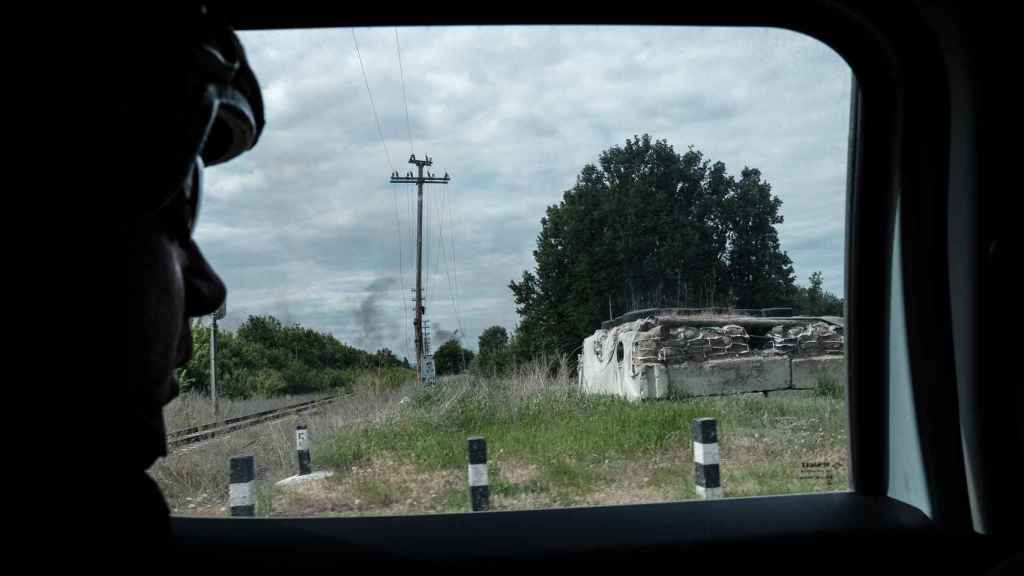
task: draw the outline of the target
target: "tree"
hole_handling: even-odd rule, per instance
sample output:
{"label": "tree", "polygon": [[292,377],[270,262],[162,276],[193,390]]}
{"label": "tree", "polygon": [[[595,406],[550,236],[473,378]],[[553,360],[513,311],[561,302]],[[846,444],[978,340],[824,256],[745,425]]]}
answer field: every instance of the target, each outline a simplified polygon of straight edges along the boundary
{"label": "tree", "polygon": [[758,169],[744,168],[740,179],[733,188],[733,192],[723,199],[723,214],[728,236],[728,247],[726,256],[728,283],[733,295],[733,303],[739,308],[761,308],[775,306],[791,301],[795,295],[794,273],[791,260],[781,248],[775,225],[783,223],[783,217],[780,213],[782,201],[771,194],[771,186],[762,180]]}
{"label": "tree", "polygon": [[600,153],[598,165],[584,165],[574,187],[564,193],[561,203],[547,207],[534,252],[536,266],[509,284],[521,320],[514,340],[516,354],[571,353],[606,319],[637,309],[666,306],[705,307],[758,304],[764,306],[788,305],[796,295],[791,262],[779,244],[775,225],[782,222],[781,203],[756,169],[745,168],[739,181],[728,175],[724,163],[711,161],[692,148],[680,155],[666,142],[643,135]]}
{"label": "tree", "polygon": [[239,338],[270,348],[276,347],[280,342],[283,330],[284,329],[280,321],[271,316],[249,316],[247,320],[238,328],[237,333]]}
{"label": "tree", "polygon": [[484,330],[481,334],[478,340],[481,355],[491,355],[499,353],[503,351],[508,342],[508,334],[504,327],[495,325]]}
{"label": "tree", "polygon": [[844,316],[844,301],[831,293],[823,290],[823,275],[821,271],[816,271],[809,277],[809,286],[799,288],[796,306],[796,313],[800,315],[819,316]]}
{"label": "tree", "polygon": [[435,351],[434,355],[435,369],[438,375],[458,374],[464,371],[472,360],[474,355],[472,351],[463,348],[456,339],[450,339],[443,344]]}
{"label": "tree", "polygon": [[486,374],[501,374],[511,366],[511,352],[509,348],[509,337],[505,328],[495,325],[484,330],[481,334],[478,341],[479,349],[479,355],[475,366],[480,371]]}

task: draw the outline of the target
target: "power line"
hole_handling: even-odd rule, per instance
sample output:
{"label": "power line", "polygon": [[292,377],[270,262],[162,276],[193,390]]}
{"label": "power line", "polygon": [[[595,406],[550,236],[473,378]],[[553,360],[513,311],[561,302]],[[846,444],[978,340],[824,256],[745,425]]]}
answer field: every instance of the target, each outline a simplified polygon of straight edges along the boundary
{"label": "power line", "polygon": [[424,198],[424,226],[423,231],[427,241],[424,247],[425,255],[425,264],[426,280],[424,288],[424,301],[430,304],[430,297],[432,293],[431,286],[431,256],[432,252],[431,248],[432,244],[431,225],[431,214],[430,209],[432,205],[428,198]]}
{"label": "power line", "polygon": [[[435,259],[434,263],[435,269],[435,274],[440,274],[440,261],[444,260],[447,271],[446,251],[444,248],[443,236],[444,230],[444,205],[443,200],[446,196],[444,189],[442,192],[441,201],[437,202],[435,209],[436,226],[437,230],[437,236],[435,248]],[[438,250],[438,243],[440,246],[440,250]],[[435,297],[435,303],[438,301]]]}
{"label": "power line", "polygon": [[381,126],[368,80],[356,37],[354,29],[351,32],[355,49],[361,68],[365,86],[368,94],[378,134],[390,168],[394,173],[394,166],[391,159],[390,154],[383,136]]}
{"label": "power line", "polygon": [[[406,207],[409,225],[408,229],[409,235],[409,245],[411,250],[416,250],[416,217],[413,211],[413,197],[416,193],[416,184],[406,183]],[[408,309],[410,303],[406,300],[402,300],[402,305]],[[408,320],[403,329],[408,332],[411,329]],[[415,338],[416,331],[414,327],[413,332]],[[415,350],[412,356],[415,358],[416,355]],[[402,295],[408,297],[408,293]],[[415,326],[415,322],[412,324]]]}
{"label": "power line", "polygon": [[405,275],[403,250],[402,228],[400,224],[398,203],[397,196],[397,190],[393,189],[393,196],[395,211],[396,228],[399,251],[399,257],[400,297],[400,301],[403,312],[403,325],[402,329],[403,339],[403,345],[405,356],[409,357],[409,348],[408,331],[406,328],[408,325],[408,308],[405,304],[406,292],[404,279]]}
{"label": "power line", "polygon": [[[433,273],[431,277],[431,289],[433,290],[436,285],[436,280],[432,277],[439,272],[440,266],[439,260],[440,258],[440,253],[438,250],[438,240],[443,229],[443,223],[438,216],[439,202],[435,202],[432,207],[434,213],[432,217],[432,221],[437,231],[437,237],[432,239],[433,247],[432,246],[433,262]],[[436,304],[436,296],[434,301]]]}
{"label": "power line", "polygon": [[[425,286],[426,291],[424,298],[427,307],[432,310],[435,302],[434,293],[434,271],[436,267],[435,262],[436,243],[433,235],[433,231],[436,226],[436,216],[432,197],[426,200],[425,213],[426,225],[425,232],[427,241],[426,244],[426,270],[427,276]],[[430,322],[426,322],[425,328],[429,337],[432,333],[432,326]],[[430,349],[428,345],[427,350]]]}
{"label": "power line", "polygon": [[402,85],[403,100],[405,107],[405,112],[407,127],[407,131],[410,147],[410,154],[414,154],[413,138],[411,132],[411,126],[408,108],[408,102],[404,77],[404,67],[402,61],[398,31],[397,26],[394,31],[395,35],[396,48],[400,70]]}
{"label": "power line", "polygon": [[[437,232],[437,237],[435,241],[435,274],[440,274],[440,270],[441,262],[445,256],[446,252],[443,244],[442,237],[444,230],[443,205],[444,191],[442,190],[441,196],[435,208],[435,213]],[[440,251],[438,249],[440,244]]]}
{"label": "power line", "polygon": [[409,246],[415,246],[415,218],[413,208],[414,202],[413,198],[415,194],[415,184],[407,184],[406,190],[408,225],[408,236]]}
{"label": "power line", "polygon": [[[465,335],[457,302],[457,296],[453,282],[451,273],[451,269],[454,265],[454,260],[452,260],[452,266],[449,266],[449,253],[446,247],[443,233],[445,220],[444,217],[446,208],[450,210],[450,206],[448,202],[447,188],[443,193],[442,199],[441,216],[441,226],[439,232],[439,240],[441,245],[442,253],[445,265],[445,269],[449,290],[449,296],[455,316],[459,331]],[[452,238],[451,221],[449,216],[448,223],[448,234],[450,240]]]}
{"label": "power line", "polygon": [[[416,202],[414,198],[417,193],[415,184],[409,183],[406,186],[406,190],[408,222],[408,237],[409,245],[412,250],[416,250],[416,214],[414,206]],[[412,331],[415,337],[416,330],[414,327]],[[408,323],[405,329],[409,329]],[[420,272],[417,269],[417,274]],[[415,351],[413,355],[415,356]]]}
{"label": "power line", "polygon": [[[443,190],[441,200],[439,212],[438,242],[441,249],[439,259],[444,262],[445,274],[447,281],[449,292],[449,300],[451,300],[452,291],[450,272],[450,267],[444,238],[445,226],[445,212],[447,201],[447,190]],[[453,312],[454,310],[454,301],[453,304]]]}
{"label": "power line", "polygon": [[[405,304],[404,259],[402,243],[402,228],[400,222],[397,195],[397,190],[393,190],[393,199],[395,211],[396,231],[399,250],[400,303],[402,307],[404,324],[402,330],[406,358],[409,354],[409,346],[407,326],[408,326],[408,310]],[[379,139],[384,150],[387,162],[393,173],[395,172],[393,163],[386,143],[370,86],[354,29],[351,32],[355,51],[357,56],[374,118]]]}
{"label": "power line", "polygon": [[[446,196],[445,201],[448,211],[448,230],[449,240],[451,248],[449,254],[451,258],[454,278],[453,282],[455,298],[454,300],[457,320],[460,326],[460,330],[465,334],[461,319],[461,315],[458,304],[459,296],[459,286],[457,274],[457,262],[455,252],[454,230],[456,226],[453,222],[451,207],[452,203],[449,203]],[[454,195],[454,191],[451,193]]]}

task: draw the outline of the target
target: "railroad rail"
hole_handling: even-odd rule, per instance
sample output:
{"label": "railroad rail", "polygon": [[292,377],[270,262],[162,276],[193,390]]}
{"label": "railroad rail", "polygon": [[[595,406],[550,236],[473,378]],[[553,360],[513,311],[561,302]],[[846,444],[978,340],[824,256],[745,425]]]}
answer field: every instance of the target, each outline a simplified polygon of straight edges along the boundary
{"label": "railroad rail", "polygon": [[317,409],[347,396],[347,394],[312,400],[280,408],[267,410],[243,416],[235,417],[178,430],[168,433],[168,446],[171,450],[204,441],[262,423],[278,420],[293,415]]}

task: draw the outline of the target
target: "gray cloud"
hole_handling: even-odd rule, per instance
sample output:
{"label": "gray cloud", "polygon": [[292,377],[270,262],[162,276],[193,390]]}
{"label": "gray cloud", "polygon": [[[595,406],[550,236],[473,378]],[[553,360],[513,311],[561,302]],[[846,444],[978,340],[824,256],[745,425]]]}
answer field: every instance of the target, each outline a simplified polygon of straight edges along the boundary
{"label": "gray cloud", "polygon": [[[498,323],[512,331],[517,320],[507,283],[533,265],[532,252],[545,208],[559,201],[582,167],[606,149],[644,131],[667,140],[681,151],[692,145],[736,174],[745,166],[758,166],[784,204],[780,237],[803,283],[814,270],[823,270],[826,289],[842,295],[844,193],[850,71],[840,57],[819,42],[794,32],[765,29],[576,27],[426,28],[400,29],[413,150],[434,157],[433,172],[453,176],[450,185],[425,187],[424,282],[435,345],[449,329],[471,348],[484,328]],[[229,326],[249,313],[281,315],[370,350],[385,346],[412,358],[412,289],[415,285],[415,188],[387,183],[390,171],[407,172],[410,144],[393,28],[356,30],[388,152],[381,146],[349,29],[247,32],[240,34],[264,91],[268,125],[257,148],[234,161],[211,169],[196,239],[229,286]]]}

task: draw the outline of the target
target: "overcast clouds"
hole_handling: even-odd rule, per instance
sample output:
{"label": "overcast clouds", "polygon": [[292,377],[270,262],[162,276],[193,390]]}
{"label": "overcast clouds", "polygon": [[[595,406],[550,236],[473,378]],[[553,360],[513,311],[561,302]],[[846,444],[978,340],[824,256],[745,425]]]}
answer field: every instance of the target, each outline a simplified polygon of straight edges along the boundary
{"label": "overcast clouds", "polygon": [[[793,259],[800,284],[816,269],[824,271],[827,290],[842,295],[844,195],[850,76],[849,67],[830,49],[811,38],[787,31],[758,29],[586,27],[399,29],[413,145],[416,156],[431,155],[435,174],[451,173],[450,186],[425,186],[426,218],[430,221],[428,321],[449,332],[459,327],[448,288],[455,276],[464,343],[474,348],[480,331],[496,323],[512,329],[517,319],[507,283],[533,267],[532,252],[545,207],[558,202],[585,163],[595,162],[600,152],[639,133],[666,140],[682,153],[690,144],[737,175],[744,166],[758,167],[783,202],[782,246]],[[410,147],[393,27],[355,31],[392,165],[378,137],[350,29],[248,32],[240,34],[263,90],[268,123],[257,148],[237,160],[208,170],[197,241],[229,287],[227,327],[235,327],[249,314],[268,314],[333,334],[343,341],[369,350],[386,346],[412,359],[410,290],[415,285],[415,188],[387,183],[392,167],[405,174]],[[405,274],[399,275],[399,227]],[[443,230],[444,252],[437,240]]]}

